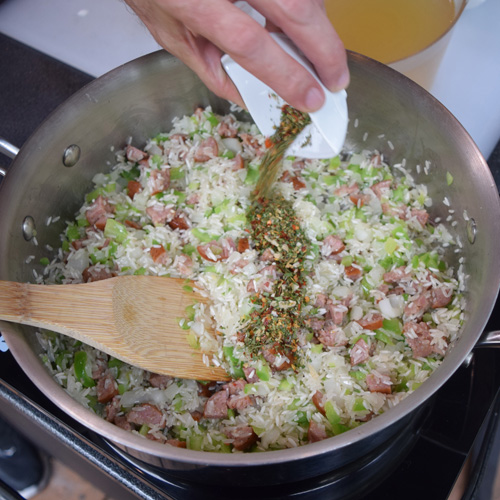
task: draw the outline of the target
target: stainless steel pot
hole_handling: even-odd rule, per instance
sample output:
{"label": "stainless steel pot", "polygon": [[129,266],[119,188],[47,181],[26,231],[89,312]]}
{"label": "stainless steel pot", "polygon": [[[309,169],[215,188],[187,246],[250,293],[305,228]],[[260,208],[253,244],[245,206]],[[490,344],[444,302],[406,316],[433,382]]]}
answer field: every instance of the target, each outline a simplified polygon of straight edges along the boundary
{"label": "stainless steel pot", "polygon": [[[45,394],[71,416],[110,441],[119,449],[141,460],[194,480],[236,482],[259,480],[259,484],[295,481],[324,473],[347,464],[382,445],[411,423],[418,411],[461,364],[476,344],[494,305],[500,281],[500,269],[496,255],[500,242],[500,204],[497,190],[487,165],[471,138],[451,114],[428,93],[400,74],[381,64],[355,54],[349,54],[352,82],[348,90],[350,120],[347,148],[379,149],[392,164],[405,160],[419,182],[425,182],[436,204],[430,210],[431,216],[446,219],[450,214],[449,200],[457,225],[450,228],[460,241],[464,252],[457,254],[450,250],[449,259],[457,264],[458,256],[464,256],[464,271],[468,275],[467,300],[467,320],[460,337],[440,367],[425,384],[396,407],[360,427],[336,437],[295,449],[252,454],[213,454],[165,446],[126,432],[86,410],[67,395],[45,370],[38,357],[39,347],[29,328],[3,323],[0,327],[13,354],[25,372]],[[49,256],[46,245],[56,245],[64,223],[45,225],[49,216],[61,215],[61,221],[73,216],[91,185],[93,174],[106,169],[106,162],[114,160],[110,145],[120,149],[130,135],[138,146],[149,137],[169,129],[172,117],[192,113],[197,106],[211,105],[217,112],[228,112],[228,105],[210,93],[187,67],[164,52],[158,52],[129,63],[97,79],[77,93],[53,113],[23,146],[0,186],[0,279],[26,281],[32,279],[32,267],[42,256]],[[453,176],[453,184],[447,185],[447,172]],[[36,256],[32,264],[25,263],[29,255]]]}

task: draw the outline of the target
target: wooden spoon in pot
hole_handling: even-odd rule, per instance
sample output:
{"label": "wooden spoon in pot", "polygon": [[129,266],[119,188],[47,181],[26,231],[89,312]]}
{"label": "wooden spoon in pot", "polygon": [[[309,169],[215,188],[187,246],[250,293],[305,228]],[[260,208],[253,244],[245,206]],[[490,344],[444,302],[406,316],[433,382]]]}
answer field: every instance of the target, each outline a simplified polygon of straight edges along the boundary
{"label": "wooden spoon in pot", "polygon": [[226,380],[230,378],[224,369],[214,366],[206,366],[203,361],[203,353],[189,346],[187,336],[188,332],[179,326],[179,319],[186,317],[186,307],[196,302],[207,302],[206,298],[187,290],[186,280],[152,276],[120,276],[100,281],[81,284],[51,285],[39,285],[0,281],[0,320],[34,326],[58,332],[88,344],[116,358],[154,373],[171,375],[176,377],[200,380]]}

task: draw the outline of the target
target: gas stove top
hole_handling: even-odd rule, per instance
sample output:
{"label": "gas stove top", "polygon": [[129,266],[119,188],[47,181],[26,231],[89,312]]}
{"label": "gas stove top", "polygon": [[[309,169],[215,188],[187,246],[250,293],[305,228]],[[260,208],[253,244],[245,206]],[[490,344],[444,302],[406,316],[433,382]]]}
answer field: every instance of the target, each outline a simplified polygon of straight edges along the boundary
{"label": "gas stove top", "polygon": [[[404,498],[410,500],[425,497],[437,500],[456,498],[491,498],[487,492],[491,485],[489,469],[496,469],[496,422],[500,404],[500,349],[475,349],[466,365],[462,366],[426,406],[417,412],[405,431],[385,447],[340,470],[304,482],[263,488],[245,486],[238,491],[237,497],[243,499],[265,498],[329,499],[334,498],[367,500]],[[235,498],[234,488],[221,488],[183,480],[130,458],[68,416],[43,395],[24,374],[9,352],[0,352],[0,414],[24,432],[39,446],[66,463],[111,496],[125,500],[134,498],[183,500],[196,498],[213,499]],[[0,133],[19,147],[41,121],[58,105],[93,78],[0,35],[0,52],[10,71],[0,75],[0,127],[6,127]],[[490,157],[490,165],[498,186],[500,181],[500,147]],[[496,304],[487,329],[500,329],[500,303]],[[457,494],[456,481],[465,481],[465,493]],[[0,165],[7,167],[10,162],[2,157]]]}

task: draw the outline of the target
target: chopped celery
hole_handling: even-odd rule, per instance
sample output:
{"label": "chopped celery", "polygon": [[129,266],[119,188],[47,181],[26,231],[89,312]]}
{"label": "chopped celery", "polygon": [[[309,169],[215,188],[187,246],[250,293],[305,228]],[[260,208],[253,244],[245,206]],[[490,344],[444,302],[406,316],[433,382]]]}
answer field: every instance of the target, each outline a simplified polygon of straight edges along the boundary
{"label": "chopped celery", "polygon": [[127,181],[129,181],[137,179],[140,175],[140,171],[137,165],[136,164],[133,168],[128,171],[124,171],[120,172],[120,176]]}
{"label": "chopped celery", "polygon": [[235,378],[244,378],[244,373],[242,369],[242,365],[241,361],[237,359],[234,355],[234,346],[223,346],[223,353],[225,357],[228,361],[230,366],[230,374]]}
{"label": "chopped celery", "polygon": [[390,255],[392,255],[398,247],[398,243],[395,239],[390,237],[385,241],[384,246],[385,251]]}
{"label": "chopped celery", "polygon": [[375,330],[375,338],[380,341],[385,343],[386,344],[390,345],[394,345],[394,343],[390,337],[380,329],[379,330]]}
{"label": "chopped celery", "polygon": [[235,153],[234,152],[230,150],[226,150],[221,156],[228,159],[233,159],[235,157]]}
{"label": "chopped celery", "polygon": [[244,386],[244,392],[246,395],[251,394],[255,394],[256,392],[257,387],[256,386],[254,383],[249,383]]}
{"label": "chopped celery", "polygon": [[44,257],[40,259],[40,264],[43,266],[48,266],[50,262],[48,258]]}
{"label": "chopped celery", "polygon": [[76,240],[80,238],[80,231],[77,225],[73,224],[69,224],[66,231],[66,236],[70,242]]}
{"label": "chopped celery", "polygon": [[183,179],[184,177],[185,176],[183,167],[182,166],[180,167],[171,168],[170,171],[170,179],[173,180]]}
{"label": "chopped celery", "polygon": [[327,175],[322,177],[322,181],[328,186],[340,184],[342,183],[341,178],[337,175]]}
{"label": "chopped celery", "polygon": [[124,383],[122,384],[118,384],[118,391],[120,395],[122,395],[129,390],[129,385],[128,383]]}
{"label": "chopped celery", "polygon": [[271,371],[268,365],[264,363],[262,363],[261,367],[256,368],[256,374],[259,378],[260,380],[265,381],[269,381],[271,377]]}
{"label": "chopped celery", "polygon": [[114,219],[108,217],[104,230],[104,236],[111,238],[115,240],[119,243],[123,243],[128,235],[126,227],[122,224]]}
{"label": "chopped celery", "polygon": [[199,350],[200,348],[198,337],[192,332],[186,335],[186,336],[188,343],[192,349]]}
{"label": "chopped celery", "polygon": [[213,127],[217,126],[219,124],[219,120],[218,119],[212,112],[208,112],[207,114],[206,112],[206,119],[212,126]]}
{"label": "chopped celery", "polygon": [[132,274],[137,275],[145,275],[146,273],[146,269],[143,267],[142,267],[138,269]]}
{"label": "chopped celery", "polygon": [[207,232],[203,230],[199,229],[195,227],[191,229],[191,233],[194,234],[192,235],[202,242],[207,243],[213,240],[215,238]]}
{"label": "chopped celery", "polygon": [[188,305],[185,309],[186,314],[187,318],[191,321],[194,321],[195,317],[195,309],[193,305]]}
{"label": "chopped celery", "polygon": [[341,419],[339,415],[335,410],[333,405],[331,401],[327,401],[324,406],[326,417],[330,424],[332,428],[334,435],[338,435],[350,429],[348,427],[340,423]]}
{"label": "chopped celery", "polygon": [[353,411],[358,412],[367,411],[367,410],[364,404],[364,399],[362,398],[356,398],[354,403],[353,406]]}
{"label": "chopped celery", "polygon": [[453,182],[453,177],[450,172],[448,172],[446,173],[446,177],[447,185],[450,186]]}
{"label": "chopped celery", "polygon": [[237,415],[236,414],[235,410],[232,409],[228,409],[228,413],[227,417],[229,418],[233,418]]}
{"label": "chopped celery", "polygon": [[163,160],[161,156],[157,154],[156,154],[151,157],[151,161],[155,167],[156,166],[159,169],[163,164]]}
{"label": "chopped celery", "polygon": [[193,252],[197,251],[196,250],[196,248],[194,245],[190,244],[187,244],[183,247],[182,252],[185,254],[189,256],[191,256]]}
{"label": "chopped celery", "polygon": [[252,184],[256,183],[259,176],[259,167],[250,163],[249,163],[247,167],[247,173],[244,181],[246,185],[247,184]]}
{"label": "chopped celery", "polygon": [[108,362],[108,366],[109,368],[113,368],[115,367],[120,368],[123,364],[124,363],[120,360],[115,358],[110,358],[110,359]]}
{"label": "chopped celery", "polygon": [[293,385],[288,379],[283,379],[280,383],[278,387],[278,389],[284,391],[288,391],[292,389]]}
{"label": "chopped celery", "polygon": [[75,375],[80,382],[81,382],[83,386],[88,388],[96,385],[95,381],[91,378],[91,364],[85,351],[77,351],[74,356],[74,369]]}
{"label": "chopped celery", "polygon": [[150,428],[147,424],[143,424],[140,428],[139,430],[139,434],[143,436],[146,436],[148,433],[150,429]]}
{"label": "chopped celery", "polygon": [[192,286],[188,285],[185,285],[182,287],[184,291],[189,292],[193,292],[194,290]]}
{"label": "chopped celery", "polygon": [[177,204],[180,205],[184,202],[187,196],[185,192],[174,190],[174,195],[177,196]]}
{"label": "chopped celery", "polygon": [[202,450],[203,438],[203,436],[199,434],[191,434],[188,439],[187,441],[187,445],[188,449],[199,451]]}
{"label": "chopped celery", "polygon": [[365,380],[366,376],[367,375],[363,372],[359,370],[351,370],[349,373],[350,376],[356,380],[360,381]]}
{"label": "chopped celery", "polygon": [[323,344],[316,344],[311,346],[311,352],[315,354],[318,354],[322,352],[323,350]]}
{"label": "chopped celery", "polygon": [[296,414],[297,418],[296,419],[297,423],[302,427],[306,428],[309,424],[309,420],[307,417],[307,413],[301,410],[298,410]]}
{"label": "chopped celery", "polygon": [[337,155],[329,160],[328,169],[329,170],[334,170],[339,167],[341,163],[340,156]]}
{"label": "chopped celery", "polygon": [[401,334],[402,332],[402,326],[400,320],[396,319],[383,319],[383,327],[384,329],[397,334]]}

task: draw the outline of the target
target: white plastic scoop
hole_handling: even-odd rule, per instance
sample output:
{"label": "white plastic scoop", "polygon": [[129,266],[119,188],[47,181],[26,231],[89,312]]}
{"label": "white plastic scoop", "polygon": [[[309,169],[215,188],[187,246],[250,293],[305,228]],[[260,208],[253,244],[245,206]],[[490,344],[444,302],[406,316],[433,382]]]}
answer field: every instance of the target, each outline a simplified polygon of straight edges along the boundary
{"label": "white plastic scoop", "polygon": [[[285,153],[292,155],[308,158],[328,158],[336,156],[342,149],[346,137],[348,120],[347,95],[345,91],[331,92],[323,85],[317,76],[311,64],[293,43],[284,35],[280,33],[270,33],[275,41],[290,55],[311,72],[322,87],[325,93],[326,99],[324,104],[320,110],[310,113],[312,123],[303,130]],[[262,134],[270,137],[280,125],[281,109],[286,102],[275,93],[272,89],[242,67],[226,54],[221,59],[224,68],[236,86],[249,112]],[[252,9],[244,8],[245,11],[261,24],[264,19],[261,15]]]}

